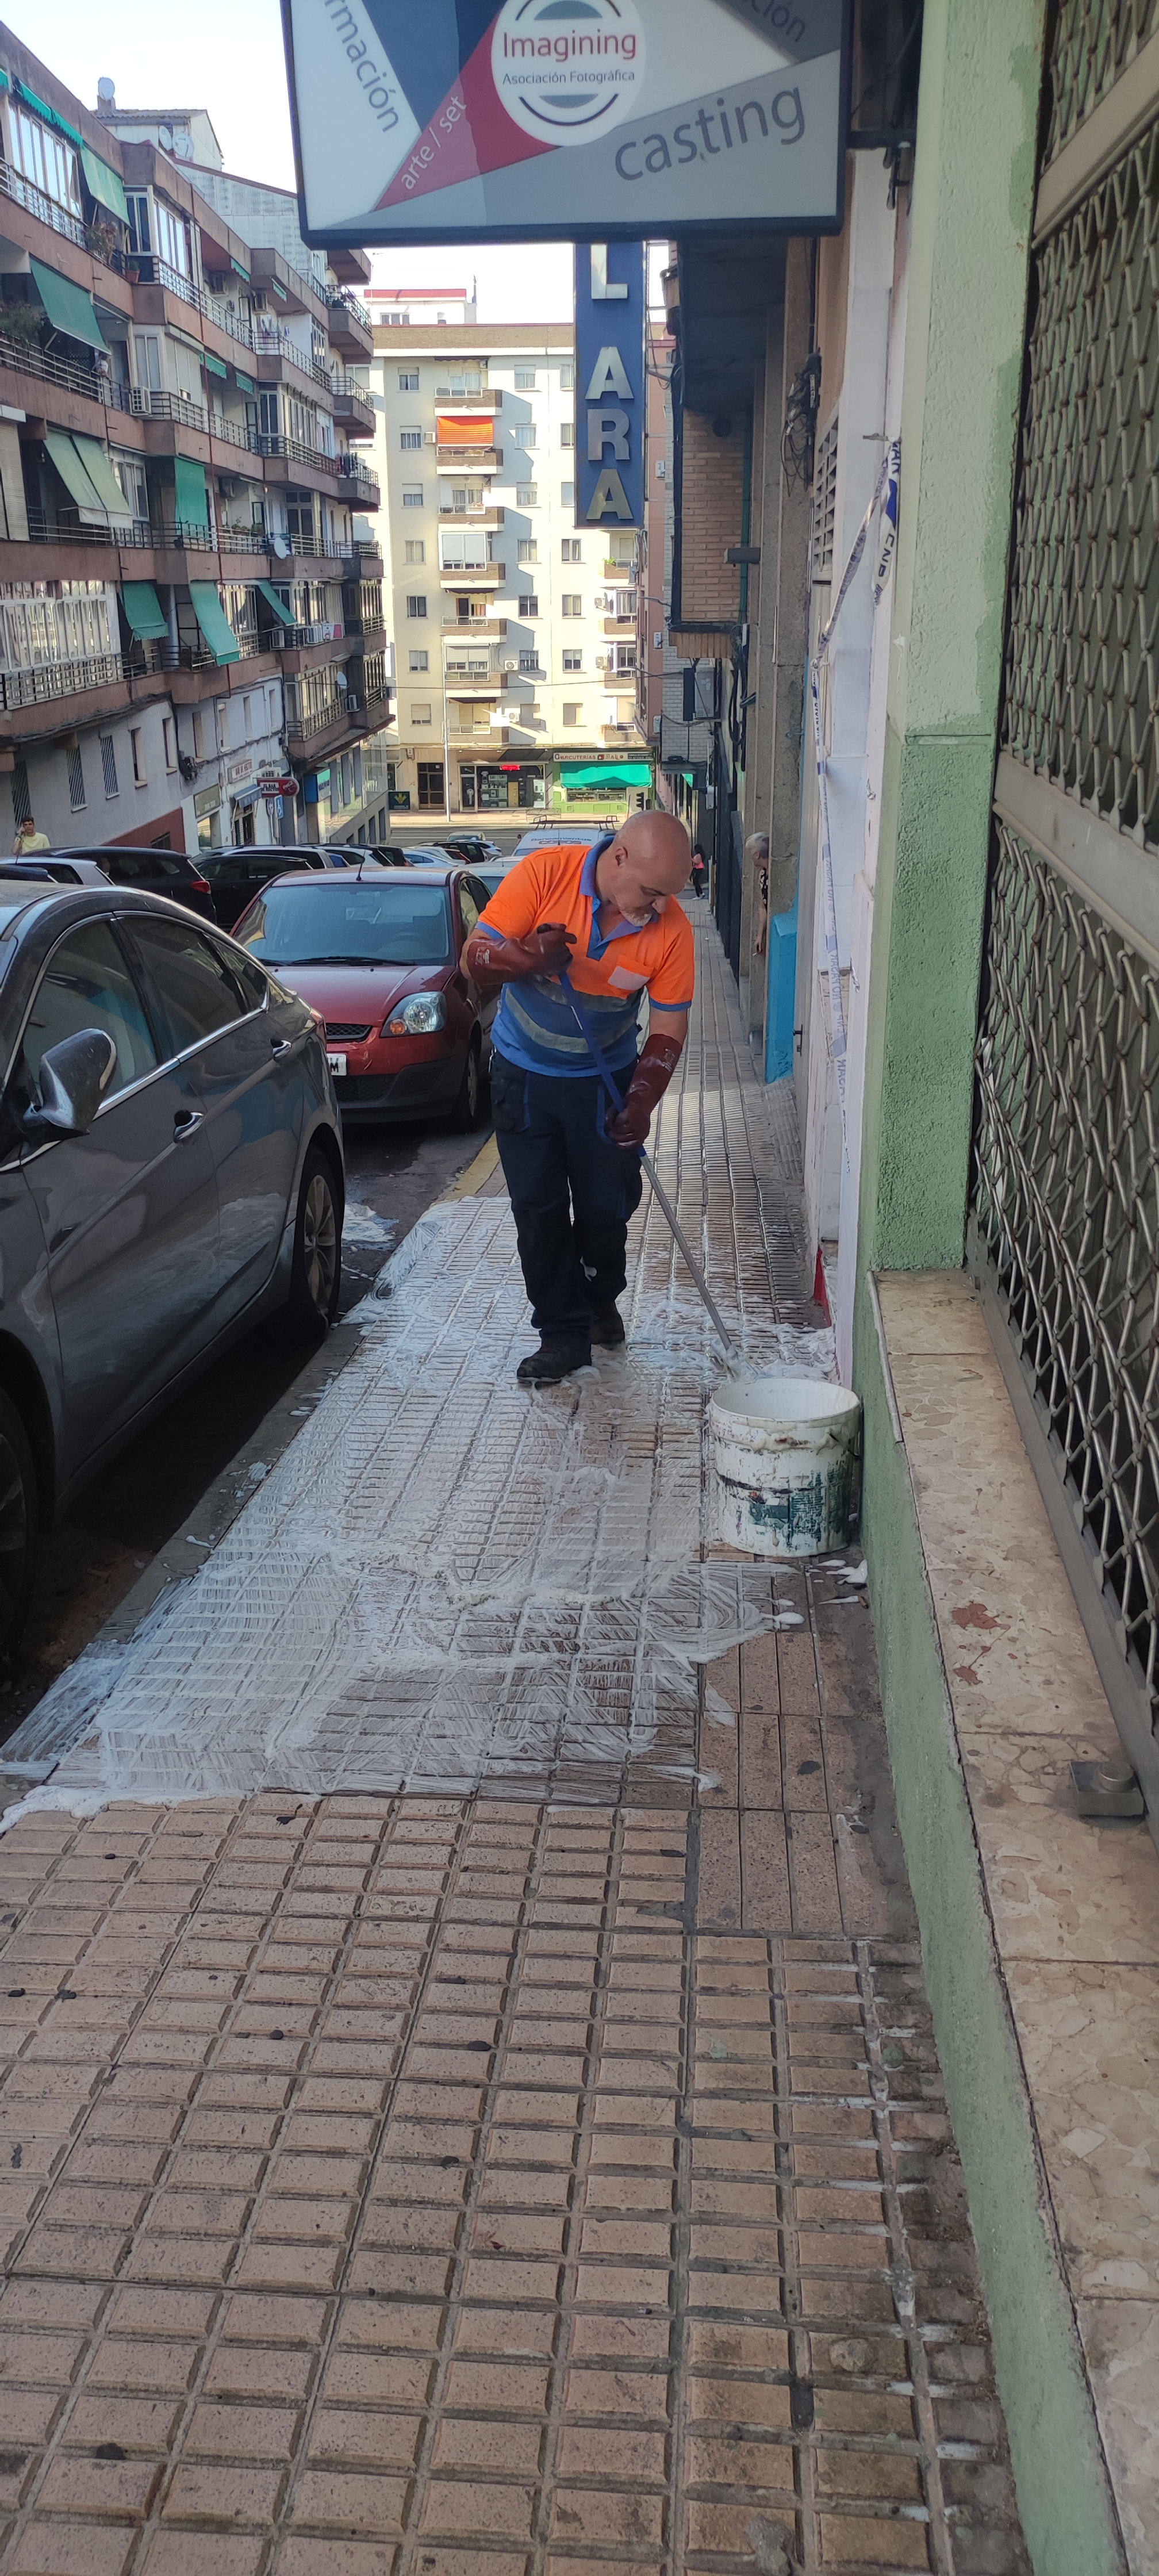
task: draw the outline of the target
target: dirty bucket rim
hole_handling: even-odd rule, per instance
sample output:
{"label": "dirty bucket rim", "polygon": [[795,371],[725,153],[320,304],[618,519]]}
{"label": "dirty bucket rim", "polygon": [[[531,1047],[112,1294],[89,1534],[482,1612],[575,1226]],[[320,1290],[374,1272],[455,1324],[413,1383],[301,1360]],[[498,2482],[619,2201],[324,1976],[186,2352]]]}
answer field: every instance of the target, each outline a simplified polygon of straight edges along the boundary
{"label": "dirty bucket rim", "polygon": [[[828,1380],[758,1372],[722,1381],[713,1391],[710,1408],[732,1425],[750,1421],[765,1429],[774,1424],[790,1429],[837,1422],[860,1411],[860,1399],[853,1390]],[[767,1390],[762,1403],[761,1390]]]}

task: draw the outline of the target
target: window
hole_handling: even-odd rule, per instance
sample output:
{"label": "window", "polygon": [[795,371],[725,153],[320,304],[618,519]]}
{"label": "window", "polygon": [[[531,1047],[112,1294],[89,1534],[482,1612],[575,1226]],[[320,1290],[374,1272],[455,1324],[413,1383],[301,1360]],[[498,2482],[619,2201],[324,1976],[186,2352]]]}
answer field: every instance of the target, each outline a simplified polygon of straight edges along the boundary
{"label": "window", "polygon": [[575,481],[563,481],[560,488],[562,506],[574,508],[575,502]]}
{"label": "window", "polygon": [[115,797],[119,792],[114,738],[110,735],[102,735],[100,741],[104,788],[107,797]]}
{"label": "window", "polygon": [[578,649],[569,649],[565,648],[562,653],[562,667],[565,674],[571,673],[578,674],[582,668],[582,652]]}
{"label": "window", "polygon": [[581,551],[582,545],[582,540],[575,538],[564,538],[561,542],[561,561],[566,564],[581,562],[582,557]]}
{"label": "window", "polygon": [[127,192],[127,206],[130,250],[135,253],[146,254],[150,252],[152,247],[149,217],[149,203],[147,193]]}
{"label": "window", "polygon": [[250,1006],[222,952],[196,927],[137,914],[132,915],[132,939],[143,960],[154,996],[159,997],[161,1017],[170,1055],[178,1055],[246,1015]]}
{"label": "window", "polygon": [[537,444],[537,424],[529,420],[523,424],[513,425],[514,442],[526,450],[534,449]]}
{"label": "window", "polygon": [[404,451],[416,451],[422,448],[423,436],[421,425],[407,425],[400,428],[400,448]]}
{"label": "window", "polygon": [[411,648],[409,655],[409,667],[412,672],[426,672],[429,668],[429,652],[425,649]]}
{"label": "window", "polygon": [[54,951],[34,997],[25,1032],[18,1081],[37,1083],[42,1056],[66,1039],[96,1025],[112,1038],[118,1053],[105,1096],[118,1092],[156,1068],[158,1058],[135,982],[110,927],[96,921],[66,937]]}
{"label": "window", "polygon": [[538,562],[538,553],[537,542],[533,539],[518,539],[517,544],[517,556],[519,564],[531,564]]}
{"label": "window", "polygon": [[421,485],[416,487],[403,487],[402,496],[402,507],[407,508],[421,508],[423,504],[423,489]]}
{"label": "window", "polygon": [[516,390],[534,390],[536,386],[536,370],[517,366],[515,370],[514,382]]}
{"label": "window", "polygon": [[444,768],[441,762],[418,762],[418,804],[420,808],[442,807],[444,803]]}
{"label": "window", "polygon": [[412,726],[429,726],[432,722],[432,702],[412,702],[410,711]]}
{"label": "window", "polygon": [[534,649],[519,652],[519,668],[520,672],[535,674],[539,669],[538,652]]}
{"label": "window", "polygon": [[533,484],[517,484],[516,491],[516,498],[517,506],[523,508],[530,508],[537,505],[537,486]]}
{"label": "window", "polygon": [[419,373],[417,368],[399,368],[398,373],[398,389],[402,392],[419,391]]}
{"label": "window", "polygon": [[78,179],[76,153],[68,143],[39,119],[29,115],[9,96],[9,111],[13,158],[19,170],[44,195],[81,218],[83,211]]}
{"label": "window", "polygon": [[564,420],[560,426],[560,446],[565,449],[574,448],[575,440],[575,429],[574,422]]}
{"label": "window", "polygon": [[188,228],[182,217],[163,200],[155,195],[153,203],[154,231],[154,249],[168,266],[182,277],[188,278],[190,274],[190,257]]}
{"label": "window", "polygon": [[561,612],[564,617],[577,618],[582,615],[582,594],[563,594],[561,601]]}
{"label": "window", "polygon": [[421,540],[404,540],[405,552],[405,561],[409,564],[423,564],[425,560],[425,542]]}
{"label": "window", "polygon": [[519,597],[519,616],[525,618],[536,617],[539,613],[539,604],[537,594],[524,594]]}
{"label": "window", "polygon": [[134,346],[137,386],[152,391],[160,389],[163,381],[162,374],[159,336],[151,333],[134,333]]}
{"label": "window", "polygon": [[415,619],[424,620],[427,615],[427,594],[408,594],[406,600],[406,612],[408,619]]}
{"label": "window", "polygon": [[575,379],[574,363],[570,361],[563,361],[560,368],[560,391],[574,391]]}
{"label": "window", "polygon": [[174,724],[171,718],[163,717],[162,724],[165,769],[170,772],[176,765],[176,755],[174,739]]}
{"label": "window", "polygon": [[67,769],[71,806],[74,811],[84,807],[86,801],[81,753],[79,745],[73,745],[67,752]]}
{"label": "window", "polygon": [[253,739],[253,701],[251,695],[245,694],[242,699],[244,740],[248,742]]}
{"label": "window", "polygon": [[147,784],[142,730],[138,728],[131,728],[129,734],[134,782],[138,787]]}
{"label": "window", "polygon": [[564,702],[562,710],[562,719],[564,726],[571,727],[580,726],[582,713],[581,705],[576,702]]}
{"label": "window", "polygon": [[193,730],[194,754],[199,763],[205,758],[205,731],[203,717],[201,711],[195,709],[193,715]]}

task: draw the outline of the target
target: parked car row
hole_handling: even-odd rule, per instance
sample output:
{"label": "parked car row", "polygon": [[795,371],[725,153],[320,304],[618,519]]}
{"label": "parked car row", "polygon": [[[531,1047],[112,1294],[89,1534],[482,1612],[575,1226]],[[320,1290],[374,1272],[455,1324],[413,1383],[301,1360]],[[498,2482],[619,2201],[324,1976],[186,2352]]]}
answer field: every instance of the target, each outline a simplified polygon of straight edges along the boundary
{"label": "parked car row", "polygon": [[[297,1338],[323,1334],[338,1308],[344,1185],[341,1127],[320,1015],[253,952],[179,905],[134,889],[20,873],[0,877],[0,1654],[17,1639],[30,1592],[37,1531],[62,1511],[79,1488],[198,1372],[261,1319],[279,1314]],[[309,878],[320,890],[344,881],[328,870]]]}

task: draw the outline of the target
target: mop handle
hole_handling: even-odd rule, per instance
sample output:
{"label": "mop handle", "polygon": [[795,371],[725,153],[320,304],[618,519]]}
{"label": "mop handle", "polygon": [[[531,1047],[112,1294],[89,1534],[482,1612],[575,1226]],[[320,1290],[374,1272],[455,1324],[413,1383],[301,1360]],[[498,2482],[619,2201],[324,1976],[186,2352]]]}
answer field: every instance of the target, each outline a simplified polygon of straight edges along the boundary
{"label": "mop handle", "polygon": [[[636,1150],[675,1241],[729,1359],[734,1360],[739,1356],[736,1345],[726,1328],[647,1151],[641,1146]],[[567,972],[564,968],[559,978],[602,1081],[617,1111],[623,1111],[626,1101],[605,1059],[597,1038]]]}

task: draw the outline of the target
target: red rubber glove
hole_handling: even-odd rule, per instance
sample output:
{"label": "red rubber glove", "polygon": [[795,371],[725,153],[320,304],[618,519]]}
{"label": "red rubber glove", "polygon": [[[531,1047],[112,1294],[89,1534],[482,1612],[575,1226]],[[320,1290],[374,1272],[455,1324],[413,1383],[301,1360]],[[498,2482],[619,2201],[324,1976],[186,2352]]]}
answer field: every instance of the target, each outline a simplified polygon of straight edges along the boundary
{"label": "red rubber glove", "polygon": [[538,927],[521,940],[506,939],[480,922],[469,936],[463,956],[468,970],[478,984],[493,988],[507,981],[539,977],[556,977],[570,966],[575,937],[560,924],[548,923]]}
{"label": "red rubber glove", "polygon": [[668,1036],[653,1033],[647,1038],[628,1087],[624,1110],[606,1118],[606,1134],[623,1147],[640,1147],[647,1139],[652,1113],[674,1075],[684,1043]]}

